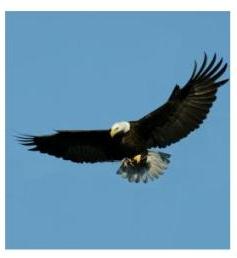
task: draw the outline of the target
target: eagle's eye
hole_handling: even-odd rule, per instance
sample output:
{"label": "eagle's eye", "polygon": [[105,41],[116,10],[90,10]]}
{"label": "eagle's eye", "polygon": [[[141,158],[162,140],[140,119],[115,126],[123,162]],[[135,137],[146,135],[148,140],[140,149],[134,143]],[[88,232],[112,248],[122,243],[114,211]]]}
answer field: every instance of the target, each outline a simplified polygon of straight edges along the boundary
{"label": "eagle's eye", "polygon": [[112,127],[112,130],[117,132],[117,130],[118,132],[120,128],[118,127],[120,126],[114,126],[116,127]]}

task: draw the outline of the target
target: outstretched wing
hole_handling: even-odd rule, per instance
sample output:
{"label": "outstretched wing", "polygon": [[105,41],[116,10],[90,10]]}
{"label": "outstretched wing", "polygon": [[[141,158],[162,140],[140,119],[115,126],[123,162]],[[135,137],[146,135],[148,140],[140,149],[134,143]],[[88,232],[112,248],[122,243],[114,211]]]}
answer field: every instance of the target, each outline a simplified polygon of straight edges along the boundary
{"label": "outstretched wing", "polygon": [[167,102],[157,109],[136,122],[139,132],[147,141],[147,147],[165,147],[180,140],[199,127],[206,117],[212,105],[216,98],[216,93],[218,88],[226,83],[228,79],[217,81],[223,74],[227,68],[227,64],[223,64],[223,59],[216,63],[216,53],[208,65],[206,53],[205,55],[203,63],[197,72],[197,63],[195,62],[194,70],[189,80],[183,88],[180,88],[177,84],[175,87]]}
{"label": "outstretched wing", "polygon": [[18,137],[19,142],[24,145],[29,146],[31,151],[38,151],[42,153],[46,153],[53,156],[67,160],[80,163],[85,162],[89,162],[93,163],[95,162],[110,161],[121,160],[127,154],[123,148],[116,139],[113,139],[110,137],[109,130],[96,130],[94,131],[59,131],[55,134],[42,136],[26,136]]}

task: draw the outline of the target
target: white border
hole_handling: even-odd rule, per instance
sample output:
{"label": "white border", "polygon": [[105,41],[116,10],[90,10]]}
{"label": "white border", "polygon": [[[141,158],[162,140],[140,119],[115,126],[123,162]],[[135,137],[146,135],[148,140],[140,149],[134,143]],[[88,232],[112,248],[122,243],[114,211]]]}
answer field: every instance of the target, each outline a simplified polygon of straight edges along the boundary
{"label": "white border", "polygon": [[[69,0],[59,0],[55,1],[43,0],[2,0],[0,3],[0,31],[1,35],[0,48],[0,56],[3,57],[0,62],[1,102],[1,109],[0,118],[2,129],[0,132],[4,132],[5,118],[5,60],[5,11],[42,11],[46,10],[51,11],[83,11],[87,10],[96,11],[121,11],[125,10],[130,11],[231,11],[231,104],[231,113],[236,115],[236,103],[234,97],[237,96],[237,75],[236,71],[237,67],[236,55],[237,51],[233,46],[237,46],[236,37],[237,12],[236,1],[232,0],[165,0],[161,1],[147,0],[119,0],[115,1],[111,0],[85,0],[81,1]],[[237,224],[235,219],[237,216],[235,196],[237,196],[236,189],[237,170],[234,162],[234,158],[236,138],[234,134],[237,130],[236,125],[236,120],[231,114],[231,207],[231,250],[47,250],[5,250],[5,214],[4,216],[5,204],[4,200],[5,192],[5,170],[4,166],[5,156],[5,144],[2,145],[1,152],[1,176],[0,203],[1,201],[0,226],[1,232],[0,237],[1,257],[42,257],[78,257],[78,255],[85,257],[118,257],[125,255],[139,258],[144,256],[155,257],[158,255],[163,258],[168,257],[198,257],[202,256],[219,258],[220,257],[236,257],[237,253]],[[5,135],[1,133],[1,143],[5,142]]]}
{"label": "white border", "polygon": [[27,11],[37,10],[44,11],[42,10],[61,11],[81,10],[100,11],[121,11],[125,10],[132,11],[174,11],[195,11],[204,10],[214,11],[233,10],[232,7],[234,8],[234,0],[215,0],[215,2],[211,0],[200,0],[196,1],[190,0],[155,0],[105,0],[77,0],[79,1],[71,0],[58,0],[54,2],[47,0],[38,0],[33,1],[29,0],[2,0],[2,5],[4,10],[15,11],[15,10],[20,11],[29,10]]}

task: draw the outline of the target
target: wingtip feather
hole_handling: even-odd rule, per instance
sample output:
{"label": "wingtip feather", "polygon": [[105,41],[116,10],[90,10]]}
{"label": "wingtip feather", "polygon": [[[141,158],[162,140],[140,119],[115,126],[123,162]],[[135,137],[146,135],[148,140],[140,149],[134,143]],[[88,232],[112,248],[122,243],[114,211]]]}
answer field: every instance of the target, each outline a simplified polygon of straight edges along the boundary
{"label": "wingtip feather", "polygon": [[20,143],[22,145],[27,146],[31,146],[35,145],[34,140],[35,136],[31,135],[22,134],[20,135],[16,135],[15,137],[19,144]]}

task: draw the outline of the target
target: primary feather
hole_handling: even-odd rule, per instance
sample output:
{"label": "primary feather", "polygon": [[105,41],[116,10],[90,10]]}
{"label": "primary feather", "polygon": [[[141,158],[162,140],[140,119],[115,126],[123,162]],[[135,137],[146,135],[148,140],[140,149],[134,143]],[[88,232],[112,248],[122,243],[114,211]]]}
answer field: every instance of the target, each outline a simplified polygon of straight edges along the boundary
{"label": "primary feather", "polygon": [[208,65],[206,53],[203,62],[198,72],[196,61],[192,75],[188,82],[181,88],[177,84],[175,87],[166,103],[154,111],[137,121],[137,125],[143,135],[147,141],[147,147],[165,147],[180,140],[199,127],[206,117],[212,105],[216,98],[216,93],[218,88],[226,83],[228,79],[218,81],[227,68],[227,64],[222,65],[224,59],[221,59],[216,65],[216,54]]}
{"label": "primary feather", "polygon": [[124,158],[124,154],[129,156],[131,155],[127,149],[122,145],[120,145],[118,139],[111,139],[109,132],[109,130],[73,131],[62,131],[58,130],[56,134],[40,136],[24,136],[18,137],[21,144],[28,146],[33,146],[29,149],[32,151],[38,151],[44,153],[75,162],[81,163],[86,162],[95,163],[93,162],[111,161],[120,160]]}

